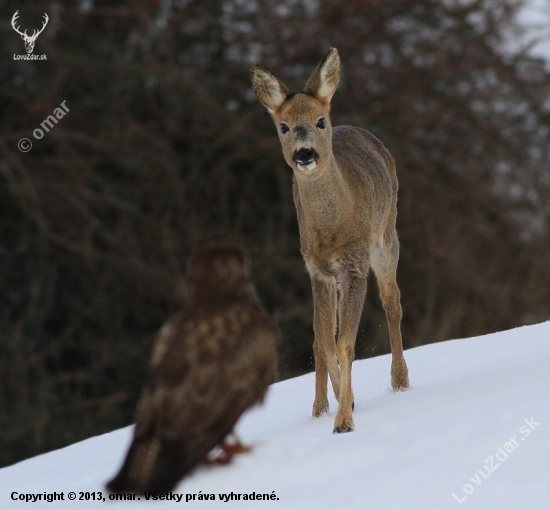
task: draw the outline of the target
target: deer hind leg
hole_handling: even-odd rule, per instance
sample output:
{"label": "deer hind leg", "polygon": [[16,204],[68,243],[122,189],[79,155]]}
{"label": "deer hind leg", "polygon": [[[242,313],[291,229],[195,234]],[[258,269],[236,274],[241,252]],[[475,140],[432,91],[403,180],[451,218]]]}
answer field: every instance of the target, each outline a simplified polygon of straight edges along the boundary
{"label": "deer hind leg", "polygon": [[367,287],[366,277],[359,277],[348,275],[340,280],[340,292],[338,316],[339,320],[339,329],[337,349],[340,372],[340,384],[339,407],[335,420],[333,432],[338,433],[354,431],[354,424],[352,414],[354,399],[351,381],[351,374],[352,364],[355,352],[355,343]]}
{"label": "deer hind leg", "polygon": [[315,362],[315,399],[313,405],[312,416],[317,417],[329,411],[327,392],[328,375],[330,377],[335,396],[339,398],[339,373],[336,349],[336,342],[335,337],[336,329],[337,295],[336,282],[334,278],[325,279],[311,275],[314,306],[314,330],[315,338],[313,347]]}
{"label": "deer hind leg", "polygon": [[373,251],[372,266],[376,276],[380,292],[381,299],[386,315],[390,338],[392,356],[391,373],[391,384],[394,390],[406,390],[409,386],[408,371],[403,352],[401,330],[402,310],[400,300],[400,293],[396,279],[397,264],[399,257],[399,246],[396,233],[393,229],[385,234],[383,242],[379,243]]}

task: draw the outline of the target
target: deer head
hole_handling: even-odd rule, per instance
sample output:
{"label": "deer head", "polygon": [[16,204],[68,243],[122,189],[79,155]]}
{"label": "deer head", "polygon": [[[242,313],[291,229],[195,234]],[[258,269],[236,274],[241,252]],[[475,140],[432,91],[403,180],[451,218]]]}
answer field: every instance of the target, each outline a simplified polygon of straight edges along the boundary
{"label": "deer head", "polygon": [[331,48],[308,80],[303,92],[291,95],[286,86],[271,73],[257,65],[253,66],[251,73],[252,84],[260,102],[267,108],[277,126],[285,160],[294,171],[300,173],[310,173],[331,163],[332,153],[332,129],[330,119],[330,102],[339,82],[340,70],[340,60],[336,48]]}
{"label": "deer head", "polygon": [[43,31],[47,24],[49,20],[48,14],[44,13],[44,19],[43,24],[40,30],[35,30],[31,36],[27,35],[26,30],[22,33],[16,25],[16,21],[18,17],[18,10],[13,16],[11,23],[13,28],[23,39],[25,43],[25,48],[28,54],[31,54],[33,51],[35,42],[38,36]]}

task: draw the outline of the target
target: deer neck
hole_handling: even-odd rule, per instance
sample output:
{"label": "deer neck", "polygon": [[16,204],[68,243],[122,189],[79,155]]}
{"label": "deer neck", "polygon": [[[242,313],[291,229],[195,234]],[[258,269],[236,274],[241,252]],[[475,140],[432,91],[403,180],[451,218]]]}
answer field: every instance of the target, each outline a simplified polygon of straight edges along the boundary
{"label": "deer neck", "polygon": [[353,198],[348,185],[343,176],[333,155],[324,167],[318,168],[313,172],[308,174],[297,171],[295,175],[295,180],[300,203],[306,223],[313,223],[319,226],[333,228],[346,219],[353,206]]}

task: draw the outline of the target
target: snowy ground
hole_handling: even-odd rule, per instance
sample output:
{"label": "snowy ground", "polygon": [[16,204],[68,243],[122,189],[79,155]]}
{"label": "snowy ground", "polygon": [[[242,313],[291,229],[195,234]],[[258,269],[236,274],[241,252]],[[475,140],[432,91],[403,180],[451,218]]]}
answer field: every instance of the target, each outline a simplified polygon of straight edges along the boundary
{"label": "snowy ground", "polygon": [[518,19],[521,25],[527,29],[525,36],[523,41],[512,41],[512,47],[516,50],[526,44],[533,42],[533,44],[530,48],[529,53],[534,56],[541,57],[550,61],[550,2],[547,0],[528,0],[519,12]]}
{"label": "snowy ground", "polygon": [[[476,338],[449,341],[406,351],[412,386],[408,392],[394,394],[389,387],[389,355],[353,363],[356,431],[341,435],[332,435],[335,402],[331,401],[331,415],[313,420],[309,414],[313,396],[313,373],[273,385],[265,406],[247,413],[239,425],[240,435],[255,446],[252,453],[238,456],[228,467],[202,467],[178,485],[176,493],[184,498],[180,501],[110,502],[103,486],[119,467],[131,437],[131,427],[99,436],[0,470],[0,508],[64,509],[113,508],[174,508],[178,505],[201,509],[244,509],[248,508],[370,510],[518,509],[550,509],[550,322]],[[279,499],[267,501],[222,501],[219,494],[272,494]],[[53,503],[12,500],[26,494],[37,494],[63,493],[65,500]],[[78,500],[81,494],[103,498],[107,501]],[[214,495],[215,501],[198,499],[198,495]],[[77,501],[68,501],[70,491],[76,493]]]}

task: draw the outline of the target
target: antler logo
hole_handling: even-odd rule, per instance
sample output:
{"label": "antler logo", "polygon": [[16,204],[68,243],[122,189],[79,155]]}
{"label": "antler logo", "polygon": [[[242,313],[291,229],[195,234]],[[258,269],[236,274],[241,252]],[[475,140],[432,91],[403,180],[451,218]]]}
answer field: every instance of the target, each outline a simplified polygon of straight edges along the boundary
{"label": "antler logo", "polygon": [[40,30],[35,30],[31,36],[27,35],[27,29],[22,33],[16,25],[16,21],[18,17],[18,11],[16,11],[12,18],[11,24],[13,28],[23,39],[25,43],[25,49],[29,55],[33,52],[36,39],[44,29],[48,23],[49,19],[48,15],[44,12],[44,19],[42,27]]}

